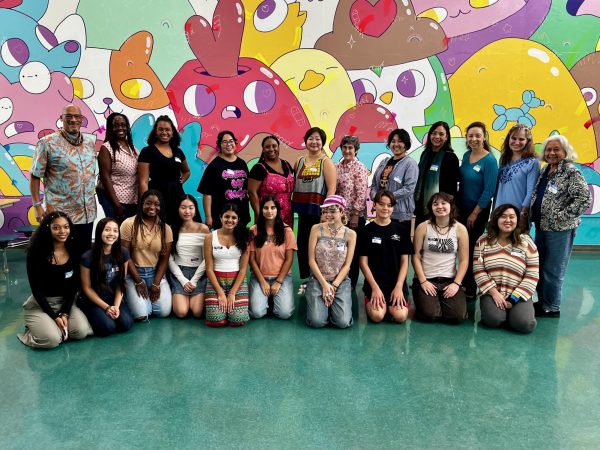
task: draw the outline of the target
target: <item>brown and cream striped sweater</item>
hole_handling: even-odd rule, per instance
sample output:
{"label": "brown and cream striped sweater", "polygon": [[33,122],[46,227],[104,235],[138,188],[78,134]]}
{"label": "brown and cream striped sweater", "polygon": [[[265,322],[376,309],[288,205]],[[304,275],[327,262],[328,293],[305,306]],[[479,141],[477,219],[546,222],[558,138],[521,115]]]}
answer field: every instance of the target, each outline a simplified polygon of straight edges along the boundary
{"label": "brown and cream striped sweater", "polygon": [[483,294],[487,293],[494,287],[503,295],[508,297],[513,293],[523,301],[531,300],[539,279],[539,258],[537,248],[529,235],[521,235],[521,244],[517,246],[508,245],[504,247],[496,242],[492,245],[488,241],[488,237],[485,233],[477,240],[473,260],[473,272],[477,285]]}

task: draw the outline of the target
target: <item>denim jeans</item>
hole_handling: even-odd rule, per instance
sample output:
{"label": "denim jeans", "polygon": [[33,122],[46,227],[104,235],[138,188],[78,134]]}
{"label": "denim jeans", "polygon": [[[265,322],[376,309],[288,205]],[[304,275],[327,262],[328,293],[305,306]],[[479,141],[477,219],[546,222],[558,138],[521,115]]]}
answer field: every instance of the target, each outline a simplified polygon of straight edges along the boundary
{"label": "denim jeans", "polygon": [[[294,311],[294,296],[292,276],[289,273],[284,279],[277,294],[273,297],[273,312],[275,316],[281,319],[289,319],[292,315]],[[250,278],[249,288],[250,306],[250,314],[252,318],[260,318],[266,315],[268,306],[268,297],[265,295],[257,278],[252,274]],[[273,285],[277,277],[264,277],[269,285]]]}
{"label": "denim jeans", "polygon": [[307,316],[306,321],[308,326],[315,328],[319,328],[325,326],[330,320],[331,324],[339,328],[346,328],[351,326],[353,322],[352,315],[352,295],[350,279],[347,277],[342,281],[336,291],[333,303],[329,308],[325,306],[322,296],[322,289],[320,283],[312,275],[309,279],[305,293],[307,304]]}
{"label": "denim jeans", "polygon": [[535,239],[535,243],[538,249],[540,265],[540,277],[537,288],[538,298],[545,310],[550,311],[559,311],[561,304],[562,287],[575,237],[576,229],[561,231],[543,231],[536,227]]}
{"label": "denim jeans", "polygon": [[[138,294],[132,277],[128,275],[126,279],[126,287],[125,300],[130,310],[133,317],[137,319],[148,317],[151,315],[155,315],[159,317],[166,317],[171,313],[172,302],[171,291],[168,282],[164,276],[160,283],[160,296],[156,302],[151,302],[149,297],[145,299]],[[141,278],[145,283],[149,292],[152,285],[156,271],[155,267],[136,267]]]}

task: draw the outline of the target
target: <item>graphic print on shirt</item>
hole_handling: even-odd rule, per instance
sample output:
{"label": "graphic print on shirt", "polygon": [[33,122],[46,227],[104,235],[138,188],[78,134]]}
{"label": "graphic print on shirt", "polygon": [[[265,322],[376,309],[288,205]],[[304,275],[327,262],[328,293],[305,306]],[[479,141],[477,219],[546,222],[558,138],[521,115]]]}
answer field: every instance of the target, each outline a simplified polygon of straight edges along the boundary
{"label": "graphic print on shirt", "polygon": [[230,180],[230,184],[232,188],[225,191],[225,197],[227,200],[240,199],[244,199],[246,196],[246,190],[243,189],[246,178],[246,172],[242,170],[237,170],[227,169],[222,171],[222,175],[223,179]]}
{"label": "graphic print on shirt", "polygon": [[428,249],[433,252],[440,253],[445,253],[449,254],[455,252],[454,241],[450,238],[437,238],[428,238]]}

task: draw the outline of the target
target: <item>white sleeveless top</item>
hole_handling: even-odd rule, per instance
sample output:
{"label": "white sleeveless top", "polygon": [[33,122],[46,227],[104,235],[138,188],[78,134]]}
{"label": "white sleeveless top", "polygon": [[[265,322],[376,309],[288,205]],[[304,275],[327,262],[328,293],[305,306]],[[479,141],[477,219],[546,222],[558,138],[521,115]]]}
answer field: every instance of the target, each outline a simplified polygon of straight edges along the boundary
{"label": "white sleeveless top", "polygon": [[453,278],[456,274],[456,269],[458,249],[458,241],[456,233],[456,225],[452,225],[447,234],[438,234],[431,223],[427,220],[426,233],[423,244],[422,255],[422,265],[426,279],[438,277]]}
{"label": "white sleeveless top", "polygon": [[235,245],[228,248],[219,243],[217,231],[216,230],[212,232],[212,251],[215,271],[224,272],[235,272],[239,271],[239,264],[242,253],[239,248]]}

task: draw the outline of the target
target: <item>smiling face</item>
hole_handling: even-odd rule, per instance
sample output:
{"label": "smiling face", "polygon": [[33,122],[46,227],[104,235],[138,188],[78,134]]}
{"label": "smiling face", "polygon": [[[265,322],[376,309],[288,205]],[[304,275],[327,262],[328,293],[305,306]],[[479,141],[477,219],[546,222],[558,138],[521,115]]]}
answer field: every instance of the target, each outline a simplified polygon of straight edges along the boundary
{"label": "smiling face", "polygon": [[160,201],[158,197],[154,195],[149,195],[144,201],[142,205],[142,213],[145,218],[155,218],[159,215],[161,208]]}
{"label": "smiling face", "polygon": [[278,159],[279,155],[279,144],[273,138],[268,138],[264,143],[262,147],[262,153],[264,158],[268,161],[274,161]]}
{"label": "smiling face", "polygon": [[356,151],[355,146],[349,143],[347,143],[342,146],[342,151],[343,159],[348,162],[349,162],[355,159],[356,155]]}
{"label": "smiling face", "polygon": [[518,221],[516,211],[512,208],[507,208],[498,219],[498,228],[501,234],[505,235],[509,235],[511,233],[516,229]]}
{"label": "smiling face", "polygon": [[275,219],[277,215],[277,207],[273,201],[266,201],[262,208],[262,212],[263,216],[267,221],[271,221]]}
{"label": "smiling face", "polygon": [[509,143],[509,147],[513,152],[518,154],[522,153],[526,146],[528,142],[527,136],[525,130],[521,128],[513,132],[510,136]]}
{"label": "smiling face", "polygon": [[168,144],[173,136],[173,131],[172,127],[170,123],[166,121],[158,121],[156,125],[156,136],[158,140],[158,143],[164,144]]}
{"label": "smiling face", "polygon": [[192,221],[196,213],[196,209],[192,201],[188,199],[184,199],[180,204],[179,209],[179,215],[181,219],[185,222]]}
{"label": "smiling face", "polygon": [[393,211],[392,201],[389,197],[385,196],[381,196],[378,202],[374,203],[375,213],[377,218],[385,220],[389,218]]}
{"label": "smiling face", "polygon": [[236,147],[236,143],[234,137],[229,134],[224,134],[220,144],[220,150],[222,155],[228,157],[232,157],[235,153]]}
{"label": "smiling face", "polygon": [[556,166],[562,159],[566,158],[566,152],[563,148],[561,144],[557,139],[552,141],[548,142],[544,150],[544,157],[545,161],[549,163],[552,166]]}
{"label": "smiling face", "polygon": [[70,235],[70,227],[67,219],[63,217],[58,217],[52,221],[50,225],[51,237],[55,243],[65,243]]}
{"label": "smiling face", "polygon": [[446,131],[443,126],[440,125],[431,132],[430,138],[432,145],[434,151],[438,151],[446,142],[448,138]]}
{"label": "smiling face", "polygon": [[394,135],[389,143],[389,147],[393,154],[394,159],[400,159],[406,155],[406,149],[405,144],[398,135]]}
{"label": "smiling face", "polygon": [[450,203],[445,200],[441,198],[436,198],[432,203],[432,211],[435,217],[438,218],[449,216],[451,209]]}
{"label": "smiling face", "polygon": [[113,129],[117,139],[121,140],[125,140],[127,136],[127,133],[128,129],[127,124],[123,116],[116,116],[113,120]]}
{"label": "smiling face", "polygon": [[82,117],[80,108],[71,104],[70,106],[64,108],[61,117],[63,124],[63,129],[68,133],[75,134],[79,132],[82,124]]}
{"label": "smiling face", "polygon": [[485,138],[483,129],[479,127],[472,127],[467,130],[467,137],[466,135],[467,146],[472,150],[483,150],[483,145]]}
{"label": "smiling face", "polygon": [[337,224],[341,223],[342,211],[338,206],[329,206],[322,209],[322,215],[327,222],[331,224]]}
{"label": "smiling face", "polygon": [[101,235],[102,243],[108,246],[112,246],[113,243],[116,242],[119,236],[119,227],[117,223],[113,221],[110,221],[106,223]]}
{"label": "smiling face", "polygon": [[222,227],[227,230],[232,230],[237,226],[239,219],[238,215],[235,211],[229,210],[222,214],[221,217]]}
{"label": "smiling face", "polygon": [[309,152],[315,154],[320,154],[323,148],[323,142],[322,142],[320,134],[317,132],[315,132],[310,135],[306,141],[306,147]]}

